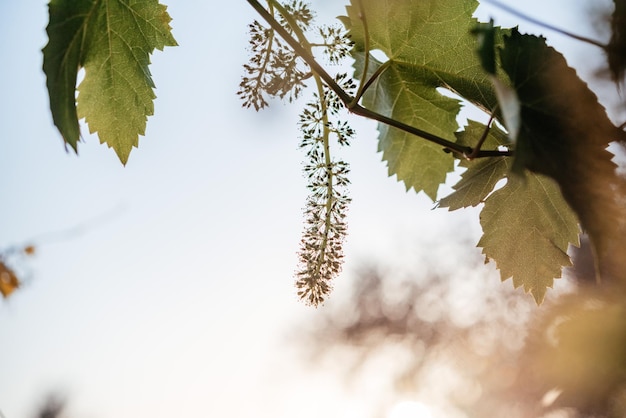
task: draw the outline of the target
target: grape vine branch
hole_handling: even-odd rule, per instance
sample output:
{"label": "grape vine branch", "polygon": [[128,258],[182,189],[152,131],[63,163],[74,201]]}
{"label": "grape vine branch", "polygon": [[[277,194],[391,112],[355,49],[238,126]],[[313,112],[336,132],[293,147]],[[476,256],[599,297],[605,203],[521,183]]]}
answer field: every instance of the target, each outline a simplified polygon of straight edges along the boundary
{"label": "grape vine branch", "polygon": [[[477,150],[469,146],[459,146],[459,144],[445,139],[433,134],[370,110],[358,104],[360,95],[352,96],[346,93],[317,61],[283,26],[256,0],[246,0],[271,27],[277,33],[286,41],[289,45],[310,67],[342,101],[344,105],[351,113],[386,124],[395,128],[439,145],[447,149],[463,155],[471,155],[475,158],[506,156],[513,156],[513,150]],[[384,69],[365,82],[359,90],[361,95]],[[275,4],[274,0],[269,2]]]}
{"label": "grape vine branch", "polygon": [[[479,243],[487,260],[495,260],[503,280],[512,277],[515,286],[523,286],[540,303],[554,278],[560,277],[562,267],[570,265],[568,247],[579,243],[579,224],[588,232],[597,252],[598,277],[618,278],[620,266],[610,254],[623,247],[621,218],[624,213],[615,195],[623,195],[624,185],[606,148],[608,144],[623,137],[623,132],[609,121],[595,95],[567,64],[559,53],[546,45],[544,37],[520,34],[516,28],[508,29],[477,21],[472,15],[479,2],[472,0],[455,0],[443,5],[430,1],[404,0],[393,5],[368,0],[352,0],[340,20],[348,32],[352,46],[348,55],[354,60],[354,79],[359,81],[356,93],[351,95],[339,82],[348,76],[332,77],[315,57],[310,47],[330,44],[310,42],[294,16],[311,14],[300,0],[282,5],[276,0],[268,0],[266,8],[257,0],[246,0],[269,26],[266,31],[281,38],[295,57],[302,60],[317,84],[323,124],[327,124],[324,88],[328,88],[348,112],[379,122],[379,148],[388,164],[390,176],[394,174],[410,188],[423,192],[436,201],[439,187],[456,165],[467,168],[452,194],[438,201],[438,206],[455,210],[463,207],[482,205],[481,222],[484,234]],[[441,87],[455,93],[489,115],[487,125],[470,123],[460,131],[455,119],[460,109],[458,100],[446,98],[434,90]],[[331,227],[332,194],[328,136],[325,131],[323,152],[329,169],[325,232]],[[612,52],[621,44],[603,45],[564,31],[560,32]],[[388,58],[381,63],[369,53],[376,49],[382,50]],[[586,159],[598,168],[589,175],[580,163]],[[325,254],[326,239],[320,239],[322,249],[315,258],[320,263]],[[275,74],[273,83],[284,85],[282,76]],[[606,183],[611,184],[611,193],[599,192]],[[294,95],[299,94],[304,77],[300,77]],[[497,190],[496,183],[501,179],[507,180],[505,186]],[[320,296],[308,301],[316,305],[324,299]],[[257,84],[253,98],[264,87]],[[275,95],[272,89],[265,89],[268,95]],[[499,132],[502,125],[508,132]]]}

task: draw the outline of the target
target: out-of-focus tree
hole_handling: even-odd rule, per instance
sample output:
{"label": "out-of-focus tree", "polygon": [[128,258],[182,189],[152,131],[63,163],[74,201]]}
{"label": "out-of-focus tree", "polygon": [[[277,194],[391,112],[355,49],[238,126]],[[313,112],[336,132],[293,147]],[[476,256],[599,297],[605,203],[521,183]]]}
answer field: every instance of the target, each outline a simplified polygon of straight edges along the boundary
{"label": "out-of-focus tree", "polygon": [[[499,283],[494,274],[485,276],[477,253],[458,258],[463,252],[455,251],[455,264],[442,267],[439,260],[428,263],[421,259],[419,272],[411,277],[397,279],[374,268],[365,269],[356,277],[349,297],[341,302],[332,303],[315,324],[301,337],[311,363],[318,364],[339,355],[346,378],[363,378],[361,373],[366,370],[375,373],[378,379],[387,379],[399,398],[422,399],[446,416],[473,417],[626,417],[626,327],[623,322],[625,303],[591,287],[586,278],[587,244],[573,254],[579,267],[569,271],[569,284],[547,300],[543,310],[534,309],[532,301],[521,293]],[[393,356],[397,363],[383,371],[369,368],[382,356]]]}

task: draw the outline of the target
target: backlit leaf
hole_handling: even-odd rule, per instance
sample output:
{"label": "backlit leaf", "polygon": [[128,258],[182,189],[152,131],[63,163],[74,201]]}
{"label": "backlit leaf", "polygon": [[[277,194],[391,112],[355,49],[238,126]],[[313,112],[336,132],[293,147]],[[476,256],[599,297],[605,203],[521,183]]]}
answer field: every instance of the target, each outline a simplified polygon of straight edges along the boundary
{"label": "backlit leaf", "polygon": [[[154,86],[148,67],[150,54],[156,49],[177,45],[170,31],[170,18],[165,7],[156,0],[52,0],[49,5],[50,20],[47,30],[49,42],[44,49],[44,70],[46,74],[53,120],[67,144],[76,150],[80,137],[78,117],[84,117],[92,133],[97,132],[101,141],[114,149],[124,165],[133,147],[138,145],[138,135],[145,133],[147,117],[153,114]],[[78,89],[80,92],[76,101],[77,72],[81,67],[85,67],[85,77]]]}
{"label": "backlit leaf", "polygon": [[521,104],[521,126],[517,143],[514,169],[519,172],[525,169],[546,175],[556,180],[565,199],[577,214],[583,227],[589,234],[595,248],[601,275],[610,278],[623,278],[626,270],[626,259],[620,255],[626,253],[626,206],[623,201],[626,191],[624,179],[617,174],[613,156],[607,149],[610,142],[618,139],[625,134],[613,125],[595,95],[567,64],[562,55],[546,45],[544,39],[529,35],[522,35],[515,30],[505,40],[505,46],[501,53],[502,66],[513,83]]}
{"label": "backlit leaf", "polygon": [[[453,186],[455,192],[440,200],[438,206],[448,208],[452,210],[479,205],[492,192],[498,181],[506,177],[510,169],[511,161],[509,157],[493,157],[470,160],[462,159],[458,165],[467,168],[459,182]],[[471,146],[476,140],[482,136],[486,126],[480,123],[470,120],[464,131],[458,133],[458,143]],[[495,149],[499,146],[504,146],[508,145],[506,134],[494,126],[490,130],[483,145],[484,148]]]}
{"label": "backlit leaf", "polygon": [[480,218],[484,233],[478,244],[487,258],[495,260],[503,281],[511,277],[515,287],[523,286],[525,290],[533,295],[537,303],[542,303],[548,287],[552,287],[553,279],[561,277],[561,268],[571,264],[567,252],[569,244],[579,245],[577,217],[564,200],[555,181],[539,174],[529,173],[525,176],[511,175],[506,185],[489,196],[481,213]]}
{"label": "backlit leaf", "polygon": [[[351,39],[355,42],[356,76],[363,72],[365,43],[365,34],[361,14],[365,16],[368,27],[370,50],[381,50],[389,59],[387,67],[364,95],[363,104],[373,110],[446,139],[453,141],[458,127],[456,116],[460,109],[459,101],[441,94],[436,88],[445,88],[488,110],[493,109],[497,102],[493,86],[486,72],[482,69],[475,37],[470,33],[479,22],[471,16],[479,2],[471,0],[400,0],[394,1],[368,0],[354,1],[347,7],[348,17],[342,20],[350,31]],[[443,152],[440,146],[381,124],[379,128],[379,148],[388,164],[390,175],[395,175],[409,188],[424,192],[434,200],[440,184],[444,182],[447,174],[455,168],[452,155]],[[495,26],[493,33],[495,46],[502,43],[502,30]],[[367,73],[372,73],[384,63],[372,59]],[[358,4],[363,5],[363,14]]]}
{"label": "backlit leaf", "polygon": [[[578,245],[578,219],[561,194],[557,184],[551,178],[527,172],[523,176],[511,173],[512,159],[508,157],[492,157],[473,160],[461,160],[460,165],[467,168],[459,182],[454,186],[455,192],[440,201],[439,206],[454,210],[464,207],[485,204],[480,216],[483,234],[478,244],[488,259],[492,259],[500,271],[502,280],[512,277],[515,287],[523,286],[526,291],[532,293],[537,303],[541,303],[548,287],[552,287],[553,279],[560,277],[562,267],[571,265],[567,252],[569,244]],[[484,133],[485,126],[471,120],[463,132],[458,133],[459,143],[467,145]],[[493,126],[483,145],[492,148],[509,144],[505,133]],[[500,189],[493,191],[497,183],[506,177],[507,183]]]}

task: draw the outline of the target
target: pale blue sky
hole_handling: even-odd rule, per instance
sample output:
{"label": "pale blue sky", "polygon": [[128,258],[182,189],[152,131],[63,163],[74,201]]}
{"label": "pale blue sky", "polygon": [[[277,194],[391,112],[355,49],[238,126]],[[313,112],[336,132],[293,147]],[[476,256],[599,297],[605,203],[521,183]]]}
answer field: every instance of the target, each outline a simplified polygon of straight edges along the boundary
{"label": "pale blue sky", "polygon": [[[79,145],[79,156],[64,151],[60,136],[51,123],[40,51],[46,43],[47,6],[45,1],[1,2],[0,7],[0,51],[4,58],[0,73],[1,110],[0,115],[0,189],[3,195],[0,244],[1,248],[97,219],[80,235],[67,240],[42,242],[35,257],[25,263],[29,274],[24,288],[7,301],[0,301],[0,409],[7,418],[29,418],[43,395],[57,389],[69,395],[69,417],[111,418],[162,417],[367,417],[367,398],[344,398],[331,375],[301,371],[283,336],[291,325],[320,313],[296,301],[293,280],[306,191],[303,177],[296,124],[300,107],[272,103],[272,109],[258,114],[242,108],[235,94],[247,55],[247,25],[256,15],[244,0],[167,2],[178,47],[154,53],[151,69],[157,87],[154,117],[149,118],[147,131],[123,168],[114,153],[82,128],[85,141]],[[404,187],[388,176],[377,152],[374,123],[354,120],[359,136],[343,154],[352,165],[347,262],[336,288],[340,294],[343,281],[364,261],[378,259],[389,265],[410,264],[414,252],[428,251],[418,244],[464,223],[474,237],[479,227],[475,214],[431,211],[432,205],[424,196],[405,192]],[[557,23],[577,15],[570,1],[528,1],[537,16]],[[326,0],[312,3],[329,17],[343,13],[343,2]],[[304,410],[299,405],[315,392],[319,403]],[[497,24],[509,25],[516,20],[498,12]],[[552,42],[570,45],[562,36],[555,36]],[[486,16],[494,11],[486,8],[481,12]]]}

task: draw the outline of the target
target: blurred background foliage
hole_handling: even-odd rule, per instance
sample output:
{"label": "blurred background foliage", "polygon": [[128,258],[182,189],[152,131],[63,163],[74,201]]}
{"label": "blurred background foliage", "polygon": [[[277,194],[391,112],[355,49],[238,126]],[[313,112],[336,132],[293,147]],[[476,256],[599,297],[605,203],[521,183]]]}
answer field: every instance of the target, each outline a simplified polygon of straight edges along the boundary
{"label": "blurred background foliage", "polygon": [[[486,276],[481,255],[461,244],[451,252],[449,242],[444,246],[456,259],[444,263],[436,256],[416,260],[416,270],[410,274],[398,275],[374,266],[364,268],[354,279],[348,298],[331,300],[329,310],[321,314],[313,325],[296,335],[302,345],[308,363],[317,367],[322,364],[340,371],[348,385],[358,385],[371,378],[387,389],[379,392],[380,416],[394,403],[402,399],[417,399],[433,408],[433,417],[626,417],[626,326],[624,322],[624,304],[620,297],[595,285],[587,241],[574,254],[576,268],[567,269],[566,279],[557,281],[557,289],[541,308],[537,309],[532,299],[507,283],[500,283],[496,271]],[[436,255],[438,246],[432,245],[429,250]],[[393,400],[382,394],[394,393]]]}

